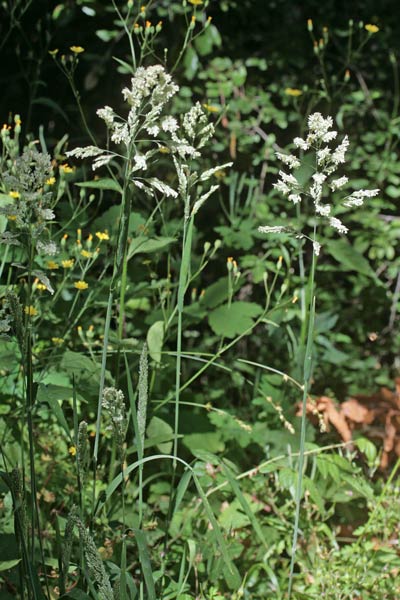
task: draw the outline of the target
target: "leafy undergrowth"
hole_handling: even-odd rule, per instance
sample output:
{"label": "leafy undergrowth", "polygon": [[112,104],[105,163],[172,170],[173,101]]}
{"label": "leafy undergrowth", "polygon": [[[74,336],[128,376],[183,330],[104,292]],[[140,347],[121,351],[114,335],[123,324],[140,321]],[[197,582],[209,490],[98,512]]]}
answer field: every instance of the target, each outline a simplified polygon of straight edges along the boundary
{"label": "leafy undergrowth", "polygon": [[261,3],[255,20],[253,1],[160,0],[140,7],[136,2],[62,2],[50,11],[20,0],[11,8],[2,3],[8,30],[1,43],[6,86],[0,102],[4,123],[0,138],[0,413],[0,599],[145,600],[394,600],[400,597],[399,505],[400,415],[398,360],[400,168],[397,157],[399,135],[398,40],[392,14],[381,10],[387,26],[351,19],[345,23],[332,2],[326,2],[315,24],[308,17],[309,2],[295,8],[305,24],[300,29],[291,9],[278,14],[276,2]]}

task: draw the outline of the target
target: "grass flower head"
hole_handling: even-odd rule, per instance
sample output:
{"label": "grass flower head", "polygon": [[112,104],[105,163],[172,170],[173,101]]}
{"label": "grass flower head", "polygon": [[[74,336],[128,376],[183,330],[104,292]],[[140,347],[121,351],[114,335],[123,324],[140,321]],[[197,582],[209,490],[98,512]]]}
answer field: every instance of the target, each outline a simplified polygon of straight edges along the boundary
{"label": "grass flower head", "polygon": [[[346,176],[335,177],[336,170],[346,161],[346,154],[349,147],[349,140],[346,134],[343,139],[336,147],[332,147],[332,143],[337,137],[337,131],[332,130],[333,120],[331,116],[323,117],[321,113],[317,112],[310,115],[308,119],[308,133],[305,138],[295,137],[294,146],[302,152],[315,152],[315,161],[314,172],[306,183],[300,183],[296,176],[296,171],[301,165],[301,158],[291,154],[277,153],[278,157],[291,172],[279,171],[279,180],[273,184],[275,189],[288,198],[292,204],[298,204],[305,198],[311,199],[314,209],[314,214],[318,222],[322,222],[331,227],[341,234],[348,234],[348,228],[334,214],[337,204],[332,204],[331,195],[335,192],[339,191],[350,182]],[[348,208],[362,206],[365,198],[375,197],[379,192],[378,188],[372,190],[358,190],[343,198],[339,206]],[[291,232],[286,226],[263,226],[258,229],[262,233],[274,233]],[[312,239],[314,253],[318,255],[322,247],[316,239]],[[307,239],[307,235],[299,234]]]}

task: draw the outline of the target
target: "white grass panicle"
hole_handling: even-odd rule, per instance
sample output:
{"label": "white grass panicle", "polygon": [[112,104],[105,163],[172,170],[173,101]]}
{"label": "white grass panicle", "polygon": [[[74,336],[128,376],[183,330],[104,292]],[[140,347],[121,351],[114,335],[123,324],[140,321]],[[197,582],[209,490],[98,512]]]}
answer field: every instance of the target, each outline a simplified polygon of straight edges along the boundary
{"label": "white grass panicle", "polygon": [[[302,164],[302,158],[291,154],[277,153],[278,157],[291,172],[279,171],[279,180],[272,185],[293,204],[298,204],[307,198],[311,200],[314,208],[314,215],[318,222],[328,225],[341,234],[346,234],[349,230],[335,214],[342,207],[350,208],[362,206],[365,198],[370,198],[375,196],[379,193],[379,189],[367,190],[357,190],[345,196],[337,203],[333,204],[332,199],[332,194],[340,190],[350,182],[346,176],[336,177],[335,174],[341,164],[345,163],[349,142],[347,134],[336,147],[332,147],[332,143],[337,137],[337,132],[331,129],[333,125],[333,119],[329,116],[325,118],[317,111],[308,117],[308,133],[305,139],[298,137],[294,139],[294,146],[303,153],[311,153],[315,154],[314,171],[306,184],[301,184],[296,175],[296,171]],[[322,245],[314,238],[312,239],[302,233],[284,226],[274,225],[258,227],[261,233],[290,233],[311,240],[315,255],[319,254]]]}

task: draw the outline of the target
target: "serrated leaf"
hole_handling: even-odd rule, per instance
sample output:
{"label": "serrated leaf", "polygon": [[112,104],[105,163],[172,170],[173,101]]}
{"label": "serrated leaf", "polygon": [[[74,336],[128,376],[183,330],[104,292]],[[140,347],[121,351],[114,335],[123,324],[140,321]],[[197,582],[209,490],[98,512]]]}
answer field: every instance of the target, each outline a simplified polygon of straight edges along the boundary
{"label": "serrated leaf", "polygon": [[244,333],[252,327],[254,323],[254,319],[262,313],[262,308],[257,304],[249,302],[239,301],[231,303],[231,305],[225,304],[212,311],[209,316],[209,324],[213,331],[218,335],[229,338],[233,338]]}

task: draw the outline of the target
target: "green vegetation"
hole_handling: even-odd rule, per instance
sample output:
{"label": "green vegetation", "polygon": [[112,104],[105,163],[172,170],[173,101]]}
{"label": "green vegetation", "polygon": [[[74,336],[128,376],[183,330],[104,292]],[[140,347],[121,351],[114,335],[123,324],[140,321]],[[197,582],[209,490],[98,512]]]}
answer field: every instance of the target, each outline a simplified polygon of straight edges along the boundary
{"label": "green vegetation", "polygon": [[118,0],[50,3],[18,0],[0,3],[3,24],[0,181],[0,412],[0,598],[28,600],[224,600],[394,600],[400,596],[399,506],[400,406],[399,350],[400,266],[399,67],[394,4],[365,3],[362,14],[349,14],[332,0],[322,7],[310,0],[302,7],[270,0],[150,0],[146,5]]}

